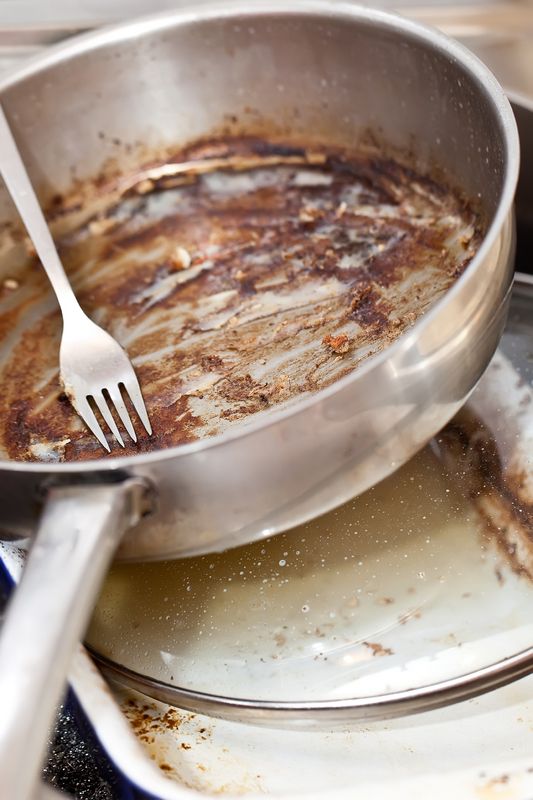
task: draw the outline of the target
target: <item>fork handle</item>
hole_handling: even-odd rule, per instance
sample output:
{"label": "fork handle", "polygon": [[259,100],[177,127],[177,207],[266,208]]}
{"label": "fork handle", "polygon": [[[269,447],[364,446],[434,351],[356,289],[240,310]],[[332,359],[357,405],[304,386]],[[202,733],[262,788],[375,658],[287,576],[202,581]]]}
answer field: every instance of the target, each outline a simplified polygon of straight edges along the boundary
{"label": "fork handle", "polygon": [[48,276],[60,305],[63,317],[81,310],[66,275],[46,221],[14,139],[3,109],[0,104],[0,172],[19,213],[40,260]]}
{"label": "fork handle", "polygon": [[29,554],[20,585],[16,589],[9,604],[0,638],[0,796],[6,800],[31,800],[37,785],[50,729],[64,686],[69,665],[76,643],[82,635],[108,564],[125,529],[136,522],[142,513],[146,487],[141,479],[132,478],[121,483],[57,488],[50,492],[38,533]]}

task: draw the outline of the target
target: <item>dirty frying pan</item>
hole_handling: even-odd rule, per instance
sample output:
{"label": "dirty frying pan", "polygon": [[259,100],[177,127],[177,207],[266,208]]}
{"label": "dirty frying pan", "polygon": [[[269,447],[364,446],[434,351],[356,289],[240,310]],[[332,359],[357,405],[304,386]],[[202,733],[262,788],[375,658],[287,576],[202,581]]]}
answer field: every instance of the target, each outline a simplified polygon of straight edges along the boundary
{"label": "dirty frying pan", "polygon": [[[169,197],[212,220],[208,206],[198,206],[207,186],[226,216],[217,229],[233,258],[241,242],[231,193],[247,185],[252,145],[255,173],[263,181],[256,196],[272,202],[277,190],[263,168],[275,166],[289,206],[295,191],[305,191],[312,207],[300,209],[298,223],[310,242],[321,239],[316,215],[340,199],[328,226],[350,210],[337,192],[354,192],[347,151],[391,152],[407,167],[395,168],[390,157],[364,162],[379,167],[378,195],[357,201],[368,210],[379,203],[390,241],[397,242],[390,220],[399,204],[409,217],[409,203],[396,203],[386,188],[410,176],[419,199],[432,192],[441,214],[419,228],[428,248],[439,241],[434,229],[450,218],[437,181],[456,188],[479,221],[478,244],[447,287],[438,285],[438,272],[429,270],[420,251],[409,254],[410,273],[381,283],[388,300],[371,305],[372,286],[363,286],[352,309],[359,331],[368,323],[376,338],[353,355],[347,333],[339,333],[332,287],[345,291],[352,262],[328,268],[332,254],[324,244],[322,268],[305,272],[313,277],[298,297],[285,270],[278,284],[265,282],[262,302],[289,298],[273,342],[290,329],[275,357],[283,363],[283,385],[296,381],[286,354],[299,342],[304,344],[295,362],[309,384],[263,411],[250,407],[251,397],[267,406],[270,399],[251,387],[249,370],[226,396],[220,415],[202,417],[201,435],[175,443],[157,439],[158,409],[141,350],[136,362],[156,433],[150,451],[103,456],[87,449],[78,460],[62,460],[55,449],[44,463],[4,444],[0,481],[2,539],[35,537],[22,581],[8,610],[0,643],[0,768],[3,796],[26,800],[34,789],[50,724],[76,642],[82,635],[104,573],[114,554],[123,559],[165,559],[228,548],[276,533],[325,512],[383,479],[422,447],[459,409],[486,368],[503,330],[513,270],[513,198],[518,172],[518,139],[510,107],[495,79],[475,57],[445,36],[391,15],[342,3],[316,2],[205,5],[92,33],[55,48],[0,84],[0,97],[39,196],[49,212],[64,260],[81,239],[65,231],[66,217],[53,203],[53,195],[79,192],[68,213],[84,215],[84,185],[106,167],[110,183],[92,182],[92,203],[102,202],[102,186],[114,184],[113,215],[135,207],[140,215],[160,214]],[[16,292],[0,297],[0,379],[17,375],[16,390],[5,413],[12,442],[39,449],[23,423],[31,369],[47,386],[40,349],[55,309],[35,263],[17,305]],[[123,342],[128,330],[120,291],[113,292],[106,311],[97,292],[114,285],[114,272],[98,273],[100,259],[85,259],[78,287],[72,266],[73,287]],[[238,131],[242,145],[223,156],[238,159],[209,177],[192,176],[202,159],[220,157],[220,149],[188,145]],[[213,348],[225,342],[238,367],[256,345],[230,346],[228,327],[241,311],[231,307],[236,290],[223,298],[232,315],[219,325],[196,324]],[[106,253],[119,271],[153,255],[139,231],[134,229]],[[238,251],[260,268],[276,250],[276,226],[270,226],[271,239]],[[181,149],[194,164],[187,173],[156,167],[164,149]],[[239,220],[247,234],[277,213],[267,207]],[[375,266],[388,238],[360,246]],[[244,280],[239,299],[253,315],[257,297]],[[17,221],[5,191],[0,199],[3,222]],[[72,427],[62,444],[73,448],[84,432]],[[192,317],[208,302],[201,292],[190,301]],[[140,146],[145,170],[137,180],[121,179],[138,167]],[[197,386],[190,402],[196,410],[207,396]],[[153,299],[140,284],[135,290],[150,311]],[[165,348],[169,358],[188,338],[183,335]],[[177,326],[184,305],[176,304],[168,318]],[[91,269],[98,274],[85,300],[82,281],[91,282]],[[218,272],[212,270],[201,285],[212,287]],[[269,149],[256,143],[274,140],[285,145]],[[221,365],[210,360],[203,372],[211,374]],[[42,416],[42,427],[54,416],[49,408]],[[346,248],[358,237],[333,243]],[[379,314],[369,321],[360,309]],[[299,328],[292,328],[297,307]]]}

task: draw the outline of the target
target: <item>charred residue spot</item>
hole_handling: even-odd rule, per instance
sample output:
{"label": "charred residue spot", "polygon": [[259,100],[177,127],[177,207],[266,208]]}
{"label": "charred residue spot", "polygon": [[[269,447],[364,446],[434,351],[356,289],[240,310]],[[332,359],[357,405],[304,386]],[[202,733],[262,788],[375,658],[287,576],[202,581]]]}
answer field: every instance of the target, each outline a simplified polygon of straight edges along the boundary
{"label": "charred residue spot", "polygon": [[206,355],[202,357],[200,362],[203,369],[207,371],[216,371],[221,368],[222,368],[224,364],[223,359],[216,355]]}
{"label": "charred residue spot", "polygon": [[336,354],[343,355],[349,351],[350,347],[348,336],[345,334],[341,334],[334,336],[329,334],[323,337],[323,344]]}
{"label": "charred residue spot", "polygon": [[240,401],[249,399],[257,388],[258,384],[252,378],[249,374],[242,376],[238,376],[226,380],[220,385],[219,392],[226,400]]}
{"label": "charred residue spot", "polygon": [[369,326],[374,326],[378,329],[382,329],[387,328],[390,322],[392,309],[390,304],[385,301],[381,293],[375,285],[366,283],[355,289],[350,305],[351,317],[364,327]]}

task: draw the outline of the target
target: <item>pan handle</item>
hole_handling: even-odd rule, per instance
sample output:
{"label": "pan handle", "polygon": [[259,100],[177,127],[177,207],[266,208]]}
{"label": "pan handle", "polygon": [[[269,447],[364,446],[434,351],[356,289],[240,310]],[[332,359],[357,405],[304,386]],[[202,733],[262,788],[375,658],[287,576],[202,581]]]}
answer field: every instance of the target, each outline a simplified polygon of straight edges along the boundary
{"label": "pan handle", "polygon": [[131,478],[120,483],[53,488],[49,493],[36,539],[30,551],[21,582],[9,604],[0,639],[0,794],[7,800],[31,800],[37,787],[49,733],[65,682],[74,647],[83,634],[103,577],[122,535],[128,527],[136,523],[146,509],[147,486],[141,479]]}

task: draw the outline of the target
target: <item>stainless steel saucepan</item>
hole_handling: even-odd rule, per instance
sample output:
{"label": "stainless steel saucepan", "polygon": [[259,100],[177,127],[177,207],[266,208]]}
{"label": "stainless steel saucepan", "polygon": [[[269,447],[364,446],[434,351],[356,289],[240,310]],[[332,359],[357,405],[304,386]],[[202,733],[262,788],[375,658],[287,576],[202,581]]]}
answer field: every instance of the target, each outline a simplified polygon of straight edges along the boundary
{"label": "stainless steel saucepan", "polygon": [[[230,116],[251,132],[275,123],[288,136],[313,138],[351,148],[370,131],[399,151],[411,151],[416,167],[426,172],[438,168],[480,205],[489,227],[476,257],[446,295],[395,343],[328,388],[220,436],[160,452],[81,463],[36,464],[5,460],[0,463],[1,530],[4,538],[35,536],[24,577],[8,612],[0,644],[0,785],[3,798],[26,800],[35,784],[48,728],[64,681],[74,644],[82,633],[104,572],[115,552],[127,559],[169,558],[227,548],[278,532],[321,513],[370,487],[404,462],[450,419],[467,397],[491,358],[503,328],[513,271],[513,200],[518,170],[518,141],[513,116],[503,92],[486,68],[465,49],[440,34],[394,16],[340,2],[289,2],[206,5],[89,34],[52,50],[0,84],[0,97],[42,202],[73,182],[96,174],[108,159],[117,157],[116,141],[144,144],[147,150],[182,144],[220,128]],[[0,358],[11,348],[10,330],[1,333]],[[4,192],[0,210],[5,221],[15,216]],[[128,148],[119,152],[119,168],[128,168]]]}

